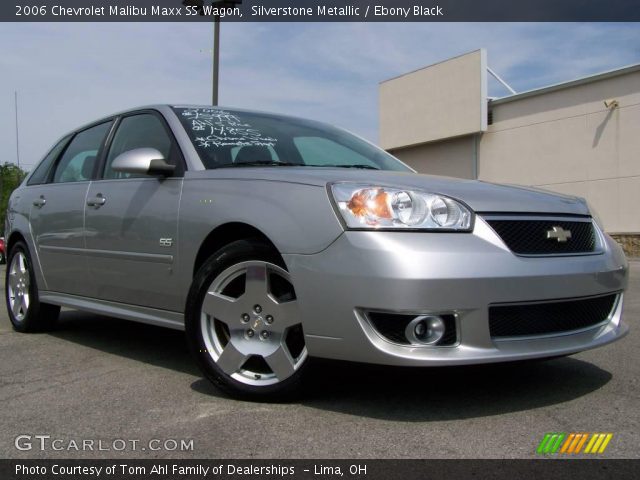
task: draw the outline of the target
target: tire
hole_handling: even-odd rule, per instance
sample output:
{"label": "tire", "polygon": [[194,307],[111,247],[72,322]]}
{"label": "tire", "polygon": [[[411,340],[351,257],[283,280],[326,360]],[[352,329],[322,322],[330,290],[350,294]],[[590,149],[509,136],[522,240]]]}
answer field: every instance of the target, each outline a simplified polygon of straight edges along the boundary
{"label": "tire", "polygon": [[257,239],[235,241],[215,253],[205,262],[196,274],[188,296],[185,314],[186,332],[190,350],[205,377],[222,390],[234,397],[262,401],[281,401],[291,398],[299,389],[308,360],[299,310],[290,277],[280,256],[269,246]]}
{"label": "tire", "polygon": [[0,264],[5,264],[6,262],[5,253],[1,251],[0,252]]}
{"label": "tire", "polygon": [[38,290],[28,249],[24,242],[18,241],[12,247],[9,253],[5,278],[5,296],[7,309],[10,320],[14,329],[20,332],[30,332],[45,331],[51,329],[57,320],[60,310],[59,306],[39,302]]}

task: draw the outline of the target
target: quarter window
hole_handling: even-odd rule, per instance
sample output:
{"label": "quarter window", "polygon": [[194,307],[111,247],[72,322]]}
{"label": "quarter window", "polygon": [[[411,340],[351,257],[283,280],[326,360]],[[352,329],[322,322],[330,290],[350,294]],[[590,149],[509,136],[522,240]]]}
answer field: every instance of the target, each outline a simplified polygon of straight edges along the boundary
{"label": "quarter window", "polygon": [[73,139],[65,151],[57,165],[54,173],[53,182],[58,183],[84,181],[91,180],[98,153],[106,135],[112,125],[111,121],[90,128],[78,133]]}
{"label": "quarter window", "polygon": [[29,185],[34,185],[46,183],[51,167],[62,151],[67,143],[70,137],[67,136],[54,146],[36,168],[30,177],[27,183]]}

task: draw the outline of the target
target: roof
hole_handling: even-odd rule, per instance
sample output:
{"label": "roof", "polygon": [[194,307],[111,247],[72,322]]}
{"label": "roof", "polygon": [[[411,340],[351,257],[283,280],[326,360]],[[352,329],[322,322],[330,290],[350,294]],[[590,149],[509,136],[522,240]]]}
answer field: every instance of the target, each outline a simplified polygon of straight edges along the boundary
{"label": "roof", "polygon": [[552,85],[514,94],[509,96],[490,100],[491,105],[497,105],[519,100],[525,98],[544,94],[560,90],[594,82],[628,74],[636,72],[640,72],[640,63],[638,63],[621,68],[607,71]]}

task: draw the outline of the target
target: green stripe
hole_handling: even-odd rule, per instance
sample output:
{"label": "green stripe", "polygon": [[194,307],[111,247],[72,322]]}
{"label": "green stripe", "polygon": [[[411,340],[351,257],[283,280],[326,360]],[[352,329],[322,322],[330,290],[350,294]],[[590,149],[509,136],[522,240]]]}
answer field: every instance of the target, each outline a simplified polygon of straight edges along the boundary
{"label": "green stripe", "polygon": [[546,444],[551,437],[552,435],[551,433],[547,433],[539,445],[537,449],[537,453],[540,454],[542,454],[546,445]]}
{"label": "green stripe", "polygon": [[557,439],[558,434],[554,433],[549,440],[546,445],[544,451],[545,454],[551,453],[551,449],[555,443],[556,437]]}
{"label": "green stripe", "polygon": [[557,440],[550,453],[551,453],[555,454],[560,447],[566,435],[565,433],[560,433],[558,436]]}

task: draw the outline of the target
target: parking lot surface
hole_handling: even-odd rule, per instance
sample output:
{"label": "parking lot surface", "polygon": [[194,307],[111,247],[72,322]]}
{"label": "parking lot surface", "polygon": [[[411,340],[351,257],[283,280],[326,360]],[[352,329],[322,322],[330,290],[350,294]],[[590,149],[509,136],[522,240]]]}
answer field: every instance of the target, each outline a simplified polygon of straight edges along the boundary
{"label": "parking lot surface", "polygon": [[[58,328],[51,333],[21,334],[12,331],[3,302],[0,315],[0,450],[4,458],[462,458],[503,458],[536,457],[535,450],[546,432],[611,432],[614,436],[601,458],[640,458],[640,326],[640,261],[631,261],[630,287],[626,297],[625,317],[632,330],[626,338],[610,346],[551,361],[520,364],[428,369],[391,368],[324,361],[314,363],[303,397],[292,404],[245,403],[228,398],[203,379],[190,358],[183,333],[81,312],[63,310]],[[191,450],[180,451],[180,440],[193,440]],[[42,451],[36,435],[49,436]],[[94,441],[92,449],[81,449],[81,441]],[[16,449],[16,437],[24,435],[18,442],[24,450]]]}

